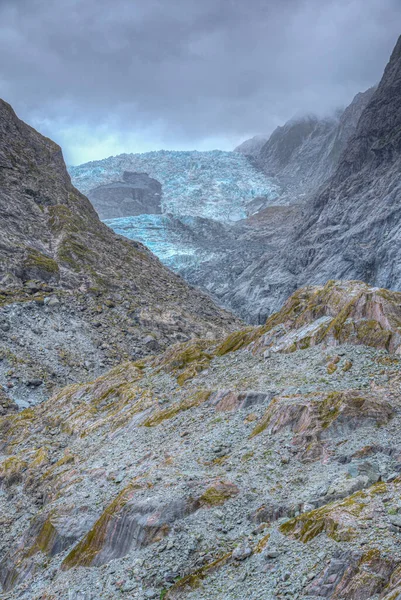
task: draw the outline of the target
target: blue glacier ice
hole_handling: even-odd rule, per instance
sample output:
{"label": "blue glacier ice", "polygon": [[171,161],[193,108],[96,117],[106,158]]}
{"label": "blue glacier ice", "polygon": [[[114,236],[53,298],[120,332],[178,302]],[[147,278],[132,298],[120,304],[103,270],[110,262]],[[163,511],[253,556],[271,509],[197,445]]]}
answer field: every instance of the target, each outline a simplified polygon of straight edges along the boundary
{"label": "blue glacier ice", "polygon": [[257,169],[249,159],[241,153],[216,150],[203,152],[197,151],[168,151],[162,150],[140,154],[123,154],[69,168],[73,184],[84,193],[88,194],[99,186],[123,181],[124,172],[145,173],[162,184],[161,214],[146,214],[108,219],[104,222],[117,233],[131,239],[142,242],[168,267],[178,272],[185,273],[192,268],[198,268],[202,263],[226,252],[225,244],[233,244],[232,229],[237,223],[265,206],[284,203],[276,182]]}
{"label": "blue glacier ice", "polygon": [[195,254],[196,248],[182,242],[179,235],[174,233],[169,226],[171,222],[170,216],[162,215],[158,215],[146,214],[133,217],[128,217],[104,220],[104,222],[109,226],[117,233],[126,237],[143,243],[163,262],[172,268],[177,267],[180,262],[190,258]]}
{"label": "blue glacier ice", "polygon": [[169,151],[162,150],[140,154],[125,154],[68,168],[74,185],[85,194],[99,185],[122,180],[124,171],[145,172],[160,182],[163,188],[162,212],[180,217],[184,216],[202,217],[228,223],[237,221],[246,217],[248,213],[247,206],[257,198],[263,198],[269,203],[275,204],[280,203],[280,189],[274,181],[254,167],[248,158],[240,153],[216,150],[204,152],[196,151]]}
{"label": "blue glacier ice", "polygon": [[[171,215],[148,214],[136,216],[111,219],[103,221],[118,234],[143,243],[165,264],[170,268],[178,272],[185,267],[197,265],[213,256],[214,252],[210,247],[204,233],[205,227],[208,235],[214,235],[215,229],[211,232],[209,227],[213,227],[213,222],[185,216],[179,218]],[[217,228],[222,227],[216,224]],[[222,232],[218,228],[218,233]]]}

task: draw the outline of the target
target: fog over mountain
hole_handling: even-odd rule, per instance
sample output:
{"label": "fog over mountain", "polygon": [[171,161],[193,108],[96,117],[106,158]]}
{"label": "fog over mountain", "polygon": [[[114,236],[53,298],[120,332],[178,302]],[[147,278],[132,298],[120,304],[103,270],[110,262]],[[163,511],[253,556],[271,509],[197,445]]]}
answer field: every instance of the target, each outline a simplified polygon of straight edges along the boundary
{"label": "fog over mountain", "polygon": [[231,149],[254,134],[268,133],[295,115],[312,112],[322,116],[349,104],[355,94],[377,83],[398,34],[400,7],[399,0],[330,0],[323,3],[317,0],[250,0],[246,3],[235,0],[173,0],[165,4],[159,0],[140,1],[114,0],[112,12],[107,0],[64,0],[0,0],[1,96],[13,105],[21,117],[61,144],[68,164],[76,164],[125,152],[143,152],[160,148],[186,150]]}

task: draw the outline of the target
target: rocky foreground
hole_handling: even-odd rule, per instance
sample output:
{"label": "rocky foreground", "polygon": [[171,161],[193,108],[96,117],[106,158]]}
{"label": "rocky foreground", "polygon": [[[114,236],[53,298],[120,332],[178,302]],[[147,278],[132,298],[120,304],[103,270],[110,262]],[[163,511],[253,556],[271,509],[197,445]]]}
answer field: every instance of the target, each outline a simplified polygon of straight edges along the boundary
{"label": "rocky foreground", "polygon": [[0,578],[4,599],[190,599],[314,599],[395,600],[401,593],[401,398],[400,392],[401,294],[371,287],[359,282],[329,282],[323,287],[307,287],[295,293],[279,312],[258,328],[249,327],[215,340],[195,340],[170,347],[162,355],[121,364],[91,383],[71,385],[36,407],[14,412],[4,403],[6,415],[0,418],[0,525]]}

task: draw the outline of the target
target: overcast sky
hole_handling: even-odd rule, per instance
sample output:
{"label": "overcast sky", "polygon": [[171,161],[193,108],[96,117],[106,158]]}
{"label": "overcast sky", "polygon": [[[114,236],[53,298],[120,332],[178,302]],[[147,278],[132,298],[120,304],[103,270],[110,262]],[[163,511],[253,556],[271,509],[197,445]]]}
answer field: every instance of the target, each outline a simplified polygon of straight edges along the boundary
{"label": "overcast sky", "polygon": [[296,114],[309,113],[328,114],[337,107],[348,103],[357,92],[368,88],[379,80],[400,32],[401,0],[0,0],[0,96],[12,104],[19,116],[62,145],[67,163],[75,164],[124,152],[139,152],[157,149],[231,149],[246,138],[258,133],[267,133]]}

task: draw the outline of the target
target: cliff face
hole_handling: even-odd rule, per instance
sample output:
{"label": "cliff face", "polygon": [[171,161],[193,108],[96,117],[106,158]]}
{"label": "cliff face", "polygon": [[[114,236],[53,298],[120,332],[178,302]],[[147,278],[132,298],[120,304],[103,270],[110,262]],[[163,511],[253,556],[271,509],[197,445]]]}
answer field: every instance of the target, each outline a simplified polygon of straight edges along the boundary
{"label": "cliff face", "polygon": [[[189,286],[178,276],[171,273],[142,244],[119,237],[100,221],[89,200],[72,185],[59,147],[19,120],[10,106],[0,100],[0,325],[2,333],[0,352],[0,383],[7,387],[12,398],[27,401],[47,395],[46,387],[93,376],[124,357],[143,354],[184,337],[215,335],[232,327],[236,319],[219,308],[205,295]],[[49,343],[57,352],[44,351],[40,336],[47,337]]]}
{"label": "cliff face", "polygon": [[399,38],[380,83],[360,118],[355,134],[350,141],[340,163],[335,182],[343,180],[350,175],[363,169],[365,170],[382,165],[388,166],[399,159],[401,148],[401,109],[400,105],[401,87],[401,38]]}
{"label": "cliff face", "polygon": [[266,143],[261,149],[257,159],[259,165],[269,175],[277,177],[287,195],[294,201],[301,199],[308,193],[313,192],[333,174],[350,137],[355,132],[359,118],[374,92],[374,87],[365,92],[357,94],[350,105],[341,113],[329,119],[319,119],[314,116],[291,120],[282,127],[277,128]]}
{"label": "cliff face", "polygon": [[105,184],[92,189],[88,193],[88,198],[92,203],[101,219],[108,219],[145,214],[161,214],[162,188],[160,182],[148,176],[148,173],[138,173],[125,171],[122,176],[122,181]]}
{"label": "cliff face", "polygon": [[306,206],[304,226],[299,227],[295,239],[291,244],[298,249],[296,253],[298,258],[293,261],[294,270],[298,280],[312,277],[321,280],[329,273],[339,277],[356,277],[371,283],[397,289],[401,287],[400,254],[399,250],[401,182],[399,176],[401,161],[401,38],[395,48],[379,85],[361,116],[355,133],[350,139],[333,176],[322,191]]}

